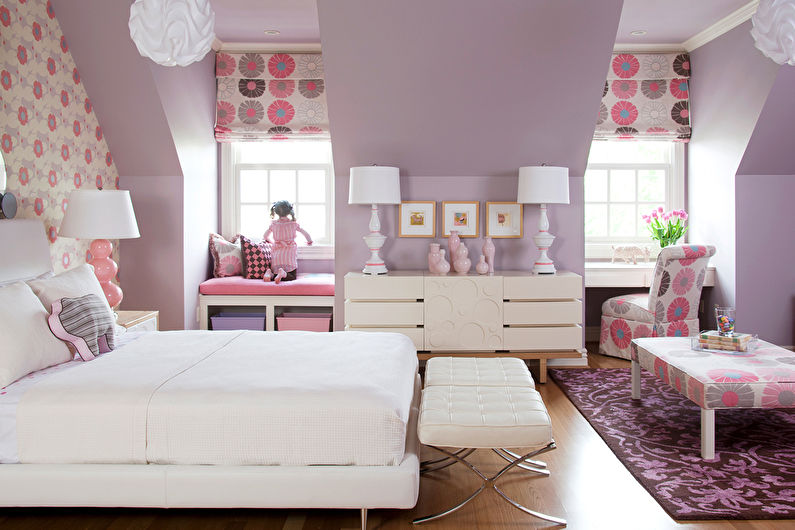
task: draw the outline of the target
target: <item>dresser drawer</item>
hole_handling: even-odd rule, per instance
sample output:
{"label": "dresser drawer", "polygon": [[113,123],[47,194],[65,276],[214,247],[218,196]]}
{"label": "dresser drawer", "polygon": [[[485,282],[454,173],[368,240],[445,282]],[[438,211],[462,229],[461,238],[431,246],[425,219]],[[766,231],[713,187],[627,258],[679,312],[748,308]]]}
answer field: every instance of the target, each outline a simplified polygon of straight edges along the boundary
{"label": "dresser drawer", "polygon": [[361,300],[418,300],[423,298],[423,275],[397,276],[383,275],[385,276],[357,274],[347,274],[344,281],[345,295],[346,299]]}
{"label": "dresser drawer", "polygon": [[415,326],[423,324],[424,307],[422,302],[366,302],[346,300],[345,305],[345,326]]}
{"label": "dresser drawer", "polygon": [[345,326],[345,331],[383,332],[389,332],[402,333],[411,339],[414,344],[414,347],[418,350],[422,350],[424,346],[424,329],[417,327],[363,327]]}
{"label": "dresser drawer", "polygon": [[573,274],[565,275],[544,275],[504,276],[504,300],[537,300],[582,298],[583,292],[582,276]]}
{"label": "dresser drawer", "polygon": [[564,300],[566,301],[528,302],[505,302],[503,310],[505,325],[535,325],[558,324],[582,324],[582,302],[578,300]]}
{"label": "dresser drawer", "polygon": [[574,326],[544,327],[507,327],[503,329],[504,343],[504,348],[508,350],[562,350],[581,349],[583,344],[582,326]]}

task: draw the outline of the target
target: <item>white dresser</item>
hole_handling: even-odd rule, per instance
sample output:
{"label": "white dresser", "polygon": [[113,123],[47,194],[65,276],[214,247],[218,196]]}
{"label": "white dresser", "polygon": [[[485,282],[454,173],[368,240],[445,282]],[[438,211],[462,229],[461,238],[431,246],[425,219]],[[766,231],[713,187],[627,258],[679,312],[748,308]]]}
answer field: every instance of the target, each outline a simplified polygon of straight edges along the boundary
{"label": "white dresser", "polygon": [[541,360],[541,383],[545,380],[546,359],[559,358],[585,359],[582,328],[583,308],[583,281],[581,276],[570,272],[560,271],[554,275],[535,275],[526,271],[505,271],[493,275],[459,274],[435,275],[421,271],[399,271],[373,277],[354,271],[345,275],[345,330],[403,332],[412,339],[421,359],[441,354],[460,353],[469,355],[508,356]]}

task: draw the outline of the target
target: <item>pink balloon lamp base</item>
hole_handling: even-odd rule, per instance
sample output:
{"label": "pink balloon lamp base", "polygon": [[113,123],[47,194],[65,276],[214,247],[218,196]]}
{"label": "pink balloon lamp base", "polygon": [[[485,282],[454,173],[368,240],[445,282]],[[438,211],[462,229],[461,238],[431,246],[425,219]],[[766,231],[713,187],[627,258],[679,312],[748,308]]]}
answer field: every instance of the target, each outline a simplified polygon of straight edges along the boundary
{"label": "pink balloon lamp base", "polygon": [[110,257],[112,250],[112,243],[106,239],[97,239],[91,242],[89,250],[93,258],[88,263],[92,265],[96,276],[101,286],[111,308],[117,307],[122,300],[123,296],[122,289],[111,281],[115,277],[118,270],[118,266]]}

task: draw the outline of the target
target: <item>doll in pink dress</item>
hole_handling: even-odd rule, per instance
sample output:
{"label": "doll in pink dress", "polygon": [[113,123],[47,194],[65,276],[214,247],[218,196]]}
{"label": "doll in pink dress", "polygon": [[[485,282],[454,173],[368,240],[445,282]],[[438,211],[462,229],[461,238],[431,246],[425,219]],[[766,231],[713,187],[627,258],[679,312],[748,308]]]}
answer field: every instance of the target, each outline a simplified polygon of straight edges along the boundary
{"label": "doll in pink dress", "polygon": [[272,255],[272,268],[266,270],[264,280],[278,283],[282,280],[288,281],[297,279],[297,245],[295,241],[296,233],[300,232],[305,238],[310,247],[313,243],[310,234],[301,228],[296,221],[293,205],[285,200],[274,202],[271,211],[271,218],[278,216],[271,224],[262,238],[268,240],[273,234]]}

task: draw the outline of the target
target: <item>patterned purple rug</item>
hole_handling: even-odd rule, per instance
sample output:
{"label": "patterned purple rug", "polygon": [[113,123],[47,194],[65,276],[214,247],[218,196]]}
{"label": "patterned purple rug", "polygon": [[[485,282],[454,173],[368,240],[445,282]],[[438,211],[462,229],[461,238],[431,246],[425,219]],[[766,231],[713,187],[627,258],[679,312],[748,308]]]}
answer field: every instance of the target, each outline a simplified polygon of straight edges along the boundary
{"label": "patterned purple rug", "polygon": [[642,400],[631,400],[630,369],[611,369],[549,369],[550,375],[635,478],[639,481],[670,516],[677,520],[740,519],[795,519],[795,412],[790,409],[771,409],[717,410],[716,415],[716,461],[703,461],[700,456],[700,408],[648,372],[642,372]]}

